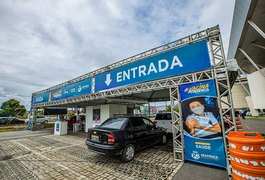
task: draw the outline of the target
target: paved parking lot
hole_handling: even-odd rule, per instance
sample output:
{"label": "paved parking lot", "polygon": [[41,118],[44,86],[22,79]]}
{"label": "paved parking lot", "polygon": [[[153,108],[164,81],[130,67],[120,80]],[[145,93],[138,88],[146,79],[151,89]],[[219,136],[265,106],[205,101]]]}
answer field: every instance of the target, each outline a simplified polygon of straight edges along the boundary
{"label": "paved parking lot", "polygon": [[172,179],[183,164],[174,162],[172,148],[170,145],[166,146],[155,146],[144,150],[137,154],[132,162],[128,163],[122,163],[119,158],[109,157],[95,153],[87,149],[85,145],[85,135],[77,135],[55,136],[51,134],[37,134],[34,136],[29,136],[28,132],[24,132],[27,136],[23,137],[23,133],[20,132],[20,138],[4,140],[0,138],[0,179],[75,179]]}

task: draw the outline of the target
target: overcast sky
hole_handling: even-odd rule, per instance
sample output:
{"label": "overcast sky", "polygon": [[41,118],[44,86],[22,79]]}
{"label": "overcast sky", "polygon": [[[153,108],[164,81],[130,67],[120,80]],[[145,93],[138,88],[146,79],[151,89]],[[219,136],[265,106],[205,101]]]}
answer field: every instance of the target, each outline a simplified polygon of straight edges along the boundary
{"label": "overcast sky", "polygon": [[60,0],[56,1],[52,0],[0,0],[0,106],[3,101],[13,98],[20,100],[23,104],[28,106],[32,93],[71,79],[117,61],[171,41],[173,41],[196,32],[219,24],[220,26],[225,49],[227,51],[231,27],[234,5],[234,0],[144,0],[127,0]]}

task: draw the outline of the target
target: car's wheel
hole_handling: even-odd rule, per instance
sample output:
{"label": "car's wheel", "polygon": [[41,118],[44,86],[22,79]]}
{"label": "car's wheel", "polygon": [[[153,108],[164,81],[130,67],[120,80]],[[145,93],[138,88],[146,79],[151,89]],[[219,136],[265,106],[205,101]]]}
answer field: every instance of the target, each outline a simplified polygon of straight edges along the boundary
{"label": "car's wheel", "polygon": [[122,156],[121,154],[122,161],[127,162],[128,162],[132,160],[133,160],[135,153],[135,149],[134,145],[130,144],[128,145],[127,145],[123,151]]}
{"label": "car's wheel", "polygon": [[46,120],[45,119],[44,124],[47,124],[49,122]]}
{"label": "car's wheel", "polygon": [[165,134],[163,134],[161,140],[161,144],[164,145],[167,143],[167,135]]}

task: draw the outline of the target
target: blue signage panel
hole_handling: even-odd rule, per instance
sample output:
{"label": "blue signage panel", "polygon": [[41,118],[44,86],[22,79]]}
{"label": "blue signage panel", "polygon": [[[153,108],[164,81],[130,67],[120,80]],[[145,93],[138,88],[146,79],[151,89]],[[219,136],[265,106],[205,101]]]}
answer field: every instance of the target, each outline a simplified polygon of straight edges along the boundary
{"label": "blue signage panel", "polygon": [[55,101],[64,99],[72,97],[80,96],[86,94],[90,94],[91,92],[91,78],[88,78],[81,81],[66,86],[55,90],[51,92],[51,101]]}
{"label": "blue signage panel", "polygon": [[49,98],[50,92],[45,92],[47,93],[37,94],[39,95],[32,96],[32,104],[36,104],[49,102]]}
{"label": "blue signage panel", "polygon": [[190,98],[204,96],[208,96],[217,97],[217,93],[216,89],[215,82],[214,80],[208,80],[200,82],[186,84],[179,87],[180,89],[180,96],[182,100],[185,100]]}
{"label": "blue signage panel", "polygon": [[223,136],[221,128],[221,121],[217,99],[216,85],[214,80],[207,80],[207,81],[191,83],[189,84],[181,85],[179,89],[180,91],[182,114],[183,121],[184,141],[184,145],[185,159],[196,162],[226,168],[226,159],[223,141],[224,136]]}
{"label": "blue signage panel", "polygon": [[57,89],[50,92],[47,92],[42,94],[36,95],[32,97],[32,104],[44,103],[47,102],[60,100],[72,97],[81,96],[87,94],[91,94],[91,82],[92,82],[91,78],[88,78],[83,80]]}
{"label": "blue signage panel", "polygon": [[176,49],[153,56],[118,68],[96,75],[95,80],[95,92],[97,92],[122,86],[160,79],[163,78],[170,77],[178,75],[190,73],[207,69],[211,67],[210,59],[206,40],[203,40],[196,43],[192,44]]}

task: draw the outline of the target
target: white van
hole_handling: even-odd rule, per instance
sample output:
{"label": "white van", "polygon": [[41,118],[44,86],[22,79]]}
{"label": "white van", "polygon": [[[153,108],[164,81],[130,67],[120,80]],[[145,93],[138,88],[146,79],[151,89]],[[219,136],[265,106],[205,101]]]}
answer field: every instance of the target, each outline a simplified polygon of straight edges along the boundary
{"label": "white van", "polygon": [[172,122],[171,113],[158,113],[155,118],[155,121],[157,126],[165,128],[167,131],[167,133],[172,133]]}

